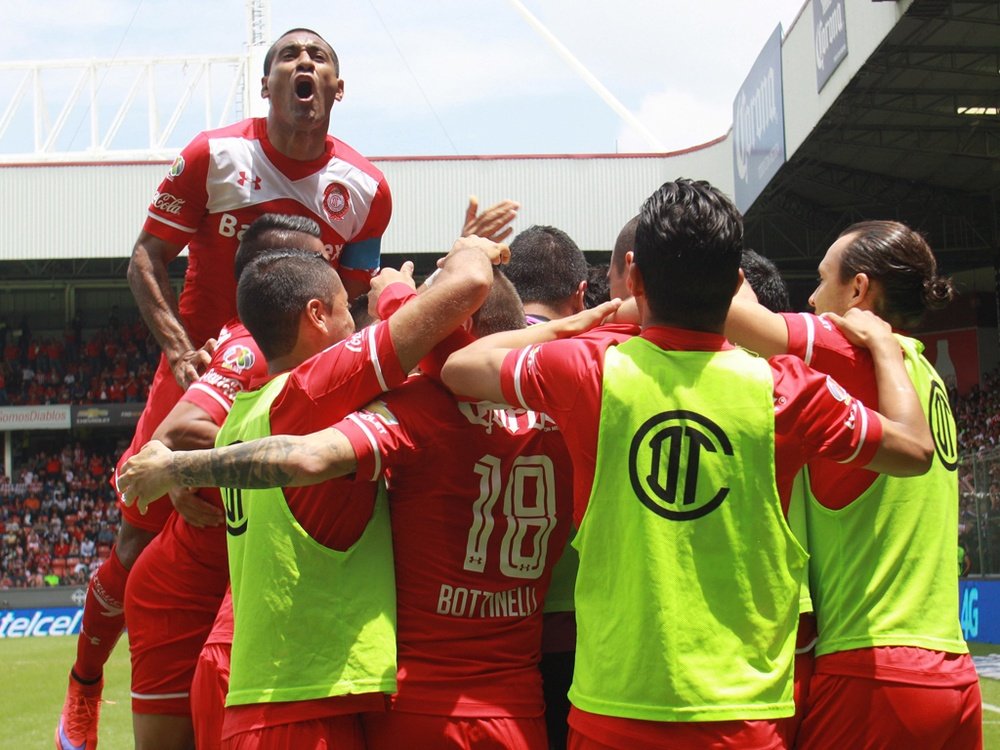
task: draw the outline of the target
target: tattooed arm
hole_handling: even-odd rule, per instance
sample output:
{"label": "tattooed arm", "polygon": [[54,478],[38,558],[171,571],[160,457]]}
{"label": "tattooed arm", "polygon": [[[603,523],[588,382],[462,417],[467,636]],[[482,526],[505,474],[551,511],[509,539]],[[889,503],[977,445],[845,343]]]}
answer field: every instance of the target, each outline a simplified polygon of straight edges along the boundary
{"label": "tattooed arm", "polygon": [[329,428],[304,436],[279,435],[210,450],[172,451],[158,441],[152,441],[125,463],[118,477],[118,488],[127,505],[137,504],[142,513],[150,503],[175,487],[194,487],[215,486],[239,488],[255,488],[305,486],[353,473],[357,463],[354,451],[349,441],[339,430]]}

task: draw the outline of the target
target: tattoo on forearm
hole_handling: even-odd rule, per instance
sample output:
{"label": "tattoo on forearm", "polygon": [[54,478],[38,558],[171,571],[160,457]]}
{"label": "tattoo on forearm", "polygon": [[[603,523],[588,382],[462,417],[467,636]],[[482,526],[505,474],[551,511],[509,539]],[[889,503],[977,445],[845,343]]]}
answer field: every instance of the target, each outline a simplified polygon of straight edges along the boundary
{"label": "tattoo on forearm", "polygon": [[317,445],[304,436],[277,435],[247,443],[240,443],[212,450],[178,452],[174,454],[172,472],[177,483],[184,486],[217,486],[249,489],[294,486],[319,481],[321,477],[311,476],[306,466],[323,466],[338,473],[331,476],[353,471],[353,450],[348,457],[344,450],[328,444]]}

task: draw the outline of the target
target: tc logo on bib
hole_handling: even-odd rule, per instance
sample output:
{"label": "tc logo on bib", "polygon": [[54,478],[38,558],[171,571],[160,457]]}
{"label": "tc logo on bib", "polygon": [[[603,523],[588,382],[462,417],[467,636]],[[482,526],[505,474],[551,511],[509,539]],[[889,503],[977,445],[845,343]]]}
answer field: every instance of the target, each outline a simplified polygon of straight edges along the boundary
{"label": "tc logo on bib", "polygon": [[733,455],[732,443],[719,426],[701,414],[686,410],[674,410],[654,415],[641,426],[632,439],[629,454],[629,471],[632,487],[638,499],[651,511],[669,520],[684,521],[697,519],[717,509],[729,493],[729,486],[719,486],[718,478],[724,471],[701,471],[713,462],[725,461],[724,457]]}
{"label": "tc logo on bib", "polygon": [[941,384],[936,381],[932,383],[928,407],[928,422],[935,446],[935,450],[943,465],[950,471],[954,471],[958,464],[957,433],[955,420],[949,404],[948,396]]}
{"label": "tc logo on bib", "polygon": [[239,536],[247,531],[248,520],[245,514],[242,496],[242,490],[237,488],[223,488],[222,491],[226,515],[227,531],[229,535],[235,536]]}

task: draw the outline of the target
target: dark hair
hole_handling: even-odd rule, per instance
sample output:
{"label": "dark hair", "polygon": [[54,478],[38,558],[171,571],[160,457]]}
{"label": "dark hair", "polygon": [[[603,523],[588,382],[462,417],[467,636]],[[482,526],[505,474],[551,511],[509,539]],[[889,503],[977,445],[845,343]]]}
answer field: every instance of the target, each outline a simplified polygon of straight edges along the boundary
{"label": "dark hair", "polygon": [[355,330],[359,331],[377,321],[369,313],[369,298],[367,292],[357,296],[349,302],[349,312],[354,322]]}
{"label": "dark hair", "polygon": [[839,237],[855,235],[841,256],[840,275],[842,281],[848,281],[859,273],[864,273],[881,287],[882,294],[876,297],[875,311],[895,327],[904,329],[918,324],[927,310],[944,308],[955,297],[955,290],[950,278],[938,276],[936,260],[925,238],[918,232],[899,222],[884,220],[857,222],[843,231]]}
{"label": "dark hair", "polygon": [[522,329],[527,325],[522,301],[512,283],[495,265],[493,271],[493,283],[485,300],[479,308],[472,316],[473,332],[478,337],[483,337],[497,332]]}
{"label": "dark hair", "polygon": [[609,269],[609,264],[597,264],[589,267],[588,272],[588,284],[585,294],[585,307],[589,309],[610,300],[610,289],[608,273]]}
{"label": "dark hair", "polygon": [[296,344],[300,316],[310,299],[319,299],[328,305],[341,285],[340,279],[322,255],[295,248],[282,248],[266,252],[253,260],[246,266],[237,286],[237,303],[238,315],[268,360],[288,354]]}
{"label": "dark hair", "polygon": [[708,182],[682,179],[663,184],[643,205],[636,232],[634,261],[641,274],[649,307],[657,322],[695,330],[720,331],[736,288],[743,243],[743,227],[741,215],[729,199]]}
{"label": "dark hair", "polygon": [[268,76],[277,50],[278,42],[286,36],[296,32],[305,32],[313,35],[323,42],[329,49],[331,56],[331,60],[337,75],[339,76],[339,60],[335,51],[329,43],[317,32],[311,29],[300,27],[288,30],[276,38],[275,42],[270,46],[265,56],[263,67],[264,77]]}
{"label": "dark hair", "polygon": [[266,213],[255,219],[243,233],[234,261],[234,271],[237,282],[245,266],[263,252],[295,246],[294,234],[299,233],[321,238],[321,231],[317,222],[305,216],[273,213]]}
{"label": "dark hair", "polygon": [[580,282],[587,278],[587,262],[582,252],[573,240],[562,230],[549,226],[534,225],[519,233],[510,244],[510,261],[502,271],[513,284],[524,303],[559,304],[572,296],[578,289]]}
{"label": "dark hair", "polygon": [[760,304],[773,312],[792,312],[788,286],[774,263],[770,260],[751,249],[743,249],[741,264],[747,282],[756,295]]}

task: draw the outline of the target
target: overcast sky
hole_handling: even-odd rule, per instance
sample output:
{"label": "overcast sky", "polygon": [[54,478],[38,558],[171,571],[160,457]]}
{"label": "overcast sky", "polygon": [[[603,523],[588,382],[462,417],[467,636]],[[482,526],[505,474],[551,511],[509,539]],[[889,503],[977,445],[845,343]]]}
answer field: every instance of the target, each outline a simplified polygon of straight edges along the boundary
{"label": "overcast sky", "polygon": [[[272,38],[294,26],[310,27],[327,37],[340,56],[347,94],[334,108],[331,131],[368,156],[541,153],[607,153],[658,150],[605,103],[562,56],[524,18],[510,0],[330,0],[309,3],[271,2]],[[591,0],[522,0],[527,9],[669,150],[683,149],[725,134],[732,121],[732,100],[764,43],[779,22],[786,34],[805,0],[686,0],[618,0],[610,3]],[[41,0],[31,3],[3,0],[4,23],[0,25],[0,63],[33,60],[243,54],[248,37],[244,0]],[[66,151],[87,146],[89,117],[85,95],[70,116],[60,145]],[[0,153],[23,150],[33,112],[21,105],[0,144]],[[128,89],[129,81],[109,76],[101,84],[101,118],[109,122],[117,108],[112,96]],[[1,118],[23,72],[0,70],[0,114]],[[127,121],[114,145],[122,149],[145,136],[144,126]],[[204,123],[181,122],[168,145],[181,147]],[[52,98],[47,118],[54,122],[63,104]],[[169,116],[171,94],[164,92],[160,118]]]}

